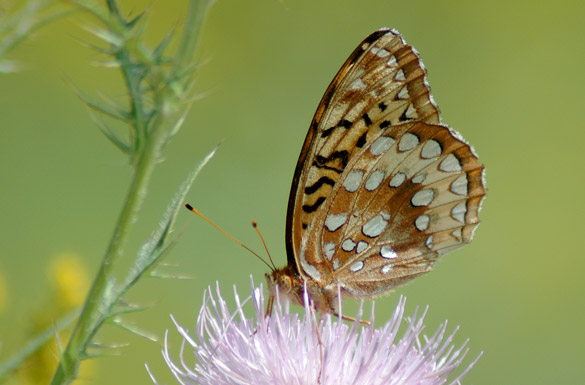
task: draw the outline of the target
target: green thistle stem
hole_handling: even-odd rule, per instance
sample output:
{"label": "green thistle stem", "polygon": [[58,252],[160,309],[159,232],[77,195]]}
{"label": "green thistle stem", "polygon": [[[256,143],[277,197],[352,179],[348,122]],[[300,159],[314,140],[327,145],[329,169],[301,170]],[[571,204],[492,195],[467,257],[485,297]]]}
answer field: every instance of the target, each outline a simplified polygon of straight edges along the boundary
{"label": "green thistle stem", "polygon": [[111,280],[113,267],[120,256],[123,247],[128,237],[130,229],[147,193],[147,186],[159,156],[161,148],[164,143],[161,139],[163,130],[158,127],[153,130],[154,135],[146,141],[144,150],[138,160],[130,188],[110,243],[85,303],[76,326],[65,350],[62,354],[61,360],[51,384],[55,385],[69,383],[77,377],[80,361],[84,358],[87,346],[99,329],[102,323],[112,314],[111,310],[115,304],[115,300],[118,296]]}
{"label": "green thistle stem", "polygon": [[[154,88],[154,115],[148,116],[145,112],[142,81],[134,75],[131,57],[123,48],[114,55],[120,64],[130,99],[130,120],[134,134],[133,150],[131,162],[134,167],[134,175],[114,232],[99,270],[93,283],[67,347],[62,353],[61,360],[51,383],[52,385],[69,384],[76,378],[81,360],[88,357],[87,348],[104,322],[114,315],[115,308],[123,294],[130,288],[123,285],[115,287],[113,279],[113,269],[120,258],[131,228],[146,196],[148,184],[156,164],[160,159],[162,148],[172,133],[174,125],[169,123],[183,104],[181,93],[177,94],[176,90],[184,90],[187,83],[185,76],[189,71],[187,67],[192,59],[203,20],[211,0],[192,0],[179,49],[176,56],[169,83],[165,82],[165,78],[155,68],[151,68],[150,81]],[[106,0],[112,18],[120,18],[117,7],[114,0]],[[139,276],[129,284],[133,284],[147,270],[140,270]]]}

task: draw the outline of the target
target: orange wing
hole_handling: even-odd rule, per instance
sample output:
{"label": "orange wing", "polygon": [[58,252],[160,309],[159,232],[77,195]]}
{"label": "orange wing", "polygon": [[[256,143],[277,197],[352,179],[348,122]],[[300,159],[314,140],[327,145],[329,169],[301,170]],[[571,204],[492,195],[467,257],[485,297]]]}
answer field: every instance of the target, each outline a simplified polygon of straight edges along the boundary
{"label": "orange wing", "polygon": [[478,214],[481,200],[485,193],[482,178],[483,167],[469,146],[458,133],[441,123],[438,109],[432,98],[426,78],[426,71],[416,51],[395,30],[381,29],[368,36],[349,57],[333,80],[320,103],[303,146],[293,180],[287,216],[287,252],[290,266],[295,266],[302,276],[313,280],[322,287],[332,284],[339,284],[354,296],[369,296],[388,290],[430,269],[436,257],[469,241],[479,221]]}

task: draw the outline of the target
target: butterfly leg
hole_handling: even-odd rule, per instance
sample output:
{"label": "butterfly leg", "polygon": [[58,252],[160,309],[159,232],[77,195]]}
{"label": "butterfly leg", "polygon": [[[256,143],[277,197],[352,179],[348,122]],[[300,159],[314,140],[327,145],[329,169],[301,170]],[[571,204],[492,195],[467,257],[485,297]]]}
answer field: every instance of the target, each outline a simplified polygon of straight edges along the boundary
{"label": "butterfly leg", "polygon": [[[320,326],[322,322],[324,315],[324,313],[319,313],[318,312],[319,316],[318,320],[316,320],[315,329],[316,334],[320,351],[320,362],[319,371],[317,377],[317,384],[320,385],[322,382],[323,373],[324,351],[324,346],[320,330]],[[315,315],[315,313],[312,314]]]}
{"label": "butterfly leg", "polygon": [[265,317],[265,318],[269,316],[272,312],[274,303],[274,293],[275,292],[271,291],[269,296],[266,310]]}
{"label": "butterfly leg", "polygon": [[[342,319],[343,320],[355,323],[357,321],[356,318],[351,317],[344,315],[335,314],[337,317]],[[360,320],[359,323],[363,325],[370,325],[370,322],[366,320]]]}
{"label": "butterfly leg", "polygon": [[[356,323],[357,319],[341,314],[340,288],[335,286],[322,289],[319,292],[318,301],[316,304],[316,309],[324,313],[329,313],[343,320]],[[365,320],[359,320],[360,324],[365,325],[370,325],[370,322]]]}

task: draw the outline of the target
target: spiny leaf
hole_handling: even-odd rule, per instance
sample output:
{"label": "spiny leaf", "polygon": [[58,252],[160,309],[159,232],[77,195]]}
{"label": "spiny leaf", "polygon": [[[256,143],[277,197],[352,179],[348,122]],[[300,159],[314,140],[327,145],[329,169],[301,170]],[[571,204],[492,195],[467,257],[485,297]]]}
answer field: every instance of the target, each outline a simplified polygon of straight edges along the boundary
{"label": "spiny leaf", "polygon": [[107,68],[111,69],[114,68],[116,69],[121,67],[121,65],[119,61],[115,59],[111,59],[109,60],[95,60],[91,62],[91,64],[97,67]]}
{"label": "spiny leaf", "polygon": [[93,342],[89,344],[89,348],[101,350],[114,350],[124,348],[129,346],[129,344],[104,344]]}
{"label": "spiny leaf", "polygon": [[144,11],[139,14],[133,19],[127,22],[126,21],[126,25],[130,28],[133,28],[142,18],[146,13],[146,11]]}
{"label": "spiny leaf", "polygon": [[169,274],[163,273],[156,271],[152,271],[149,275],[154,278],[167,279],[188,280],[194,279],[192,278],[194,277],[184,275],[174,274]]}
{"label": "spiny leaf", "polygon": [[110,101],[109,105],[106,105],[102,102],[108,100],[104,97],[102,98],[107,100],[99,101],[96,99],[78,89],[75,90],[77,94],[88,106],[94,110],[104,114],[118,120],[128,123],[130,121],[131,117],[130,113],[126,110],[121,108],[117,105]]}
{"label": "spiny leaf", "polygon": [[82,28],[93,35],[99,39],[112,46],[119,48],[123,47],[126,40],[123,36],[118,35],[110,30],[90,25],[82,25]]}
{"label": "spiny leaf", "polygon": [[141,328],[134,325],[128,323],[120,319],[116,319],[112,321],[114,325],[120,327],[120,328],[138,336],[154,342],[158,342],[158,338],[152,333],[146,331]]}
{"label": "spiny leaf", "polygon": [[181,115],[176,121],[172,128],[170,129],[166,139],[167,142],[178,132],[184,123],[185,120],[190,110],[190,105],[186,107]]}
{"label": "spiny leaf", "polygon": [[132,147],[113,133],[111,129],[93,113],[90,113],[90,117],[92,120],[98,127],[106,137],[108,139],[118,148],[123,152],[127,154],[132,154]]}
{"label": "spiny leaf", "polygon": [[152,306],[143,306],[139,305],[129,304],[123,301],[120,301],[117,306],[115,315],[118,315],[134,313],[149,309]]}
{"label": "spiny leaf", "polygon": [[156,60],[160,62],[164,61],[162,60],[164,52],[168,47],[175,33],[175,29],[173,27],[173,29],[168,32],[167,32],[153,52],[153,56],[158,59]]}

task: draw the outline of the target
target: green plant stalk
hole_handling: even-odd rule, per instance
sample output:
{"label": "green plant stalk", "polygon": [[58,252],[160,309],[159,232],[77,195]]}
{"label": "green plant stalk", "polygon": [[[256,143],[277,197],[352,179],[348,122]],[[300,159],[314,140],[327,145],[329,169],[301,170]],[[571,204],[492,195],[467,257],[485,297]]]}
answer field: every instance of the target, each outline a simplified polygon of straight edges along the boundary
{"label": "green plant stalk", "polygon": [[77,376],[80,362],[85,356],[86,349],[101,325],[110,315],[114,300],[117,296],[114,292],[111,271],[116,261],[120,257],[123,245],[127,239],[131,225],[146,196],[147,186],[155,166],[158,160],[161,147],[163,143],[160,126],[153,130],[153,136],[146,141],[144,150],[138,160],[131,185],[112,238],[102,263],[84,305],[77,324],[74,329],[66,349],[62,353],[61,360],[51,384],[55,385],[71,383]]}
{"label": "green plant stalk", "polygon": [[[113,278],[113,269],[121,255],[132,225],[145,198],[149,181],[171,129],[166,123],[168,117],[176,113],[181,97],[176,94],[175,84],[166,84],[155,93],[156,115],[150,118],[144,115],[143,101],[136,78],[132,76],[131,61],[126,57],[127,53],[122,50],[115,57],[120,63],[130,98],[132,125],[137,135],[133,144],[133,155],[131,162],[134,167],[134,173],[128,193],[111,240],[101,265],[87,297],[76,325],[67,346],[61,355],[61,359],[51,383],[53,385],[69,384],[76,379],[81,360],[88,358],[87,348],[104,322],[113,315],[116,305],[128,287],[115,285]],[[193,55],[203,20],[211,0],[190,0],[189,15],[196,22],[186,25],[177,58],[180,65],[173,68],[173,72],[181,69]],[[107,0],[110,12],[117,16],[117,8],[114,0]],[[161,79],[155,71],[152,84],[160,84]]]}
{"label": "green plant stalk", "polygon": [[183,33],[181,41],[177,51],[177,63],[174,69],[176,71],[178,67],[183,67],[188,65],[193,54],[198,41],[205,17],[207,16],[207,11],[212,4],[214,0],[192,0],[188,9],[188,14],[186,20],[193,21],[185,25],[185,32]]}

